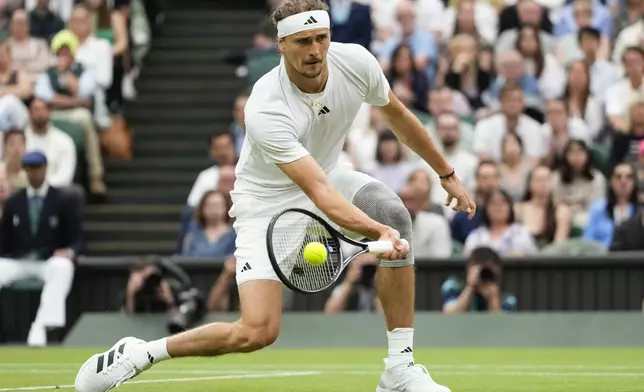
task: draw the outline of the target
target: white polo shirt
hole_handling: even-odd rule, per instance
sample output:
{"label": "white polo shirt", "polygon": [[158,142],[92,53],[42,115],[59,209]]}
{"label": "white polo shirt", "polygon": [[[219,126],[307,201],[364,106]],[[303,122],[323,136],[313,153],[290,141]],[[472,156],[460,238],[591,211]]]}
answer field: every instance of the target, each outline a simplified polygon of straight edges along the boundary
{"label": "white polo shirt", "polygon": [[[474,151],[478,154],[491,154],[494,160],[500,161],[502,153],[502,142],[507,132],[507,123],[505,115],[501,113],[497,113],[476,123],[474,138]],[[519,118],[516,131],[517,135],[521,138],[524,151],[527,157],[535,158],[539,158],[544,156],[547,150],[548,135],[544,134],[539,123],[523,113]]]}
{"label": "white polo shirt", "polygon": [[289,79],[282,59],[280,65],[263,76],[254,86],[245,109],[246,135],[236,170],[237,179],[232,193],[233,207],[230,213],[232,217],[251,216],[277,213],[305,196],[299,187],[275,165],[293,162],[307,155],[311,155],[328,175],[336,168],[345,139],[363,102],[380,107],[388,104],[390,87],[376,58],[361,45],[332,42],[327,55],[329,77],[324,92],[320,94],[304,94]]}

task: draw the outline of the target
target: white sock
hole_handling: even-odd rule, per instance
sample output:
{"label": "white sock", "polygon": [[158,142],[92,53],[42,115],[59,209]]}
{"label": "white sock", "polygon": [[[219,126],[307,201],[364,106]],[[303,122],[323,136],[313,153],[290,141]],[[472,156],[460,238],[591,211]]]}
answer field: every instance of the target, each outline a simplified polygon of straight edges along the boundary
{"label": "white sock", "polygon": [[167,351],[167,338],[157,340],[148,342],[144,345],[146,352],[147,358],[151,363],[155,364],[164,360],[170,359],[170,356]]}
{"label": "white sock", "polygon": [[397,328],[387,332],[388,342],[388,355],[389,361],[388,366],[395,366],[404,363],[414,362],[413,353],[413,336],[414,328]]}

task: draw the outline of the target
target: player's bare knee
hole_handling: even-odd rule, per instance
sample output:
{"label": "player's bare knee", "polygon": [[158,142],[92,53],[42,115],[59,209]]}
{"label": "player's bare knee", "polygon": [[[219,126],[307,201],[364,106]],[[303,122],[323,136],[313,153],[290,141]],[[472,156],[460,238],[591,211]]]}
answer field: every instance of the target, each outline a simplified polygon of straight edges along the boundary
{"label": "player's bare knee", "polygon": [[244,352],[250,352],[262,349],[273,344],[277,339],[279,335],[279,325],[275,323],[263,323],[259,325],[245,325],[242,320],[240,327],[240,349]]}

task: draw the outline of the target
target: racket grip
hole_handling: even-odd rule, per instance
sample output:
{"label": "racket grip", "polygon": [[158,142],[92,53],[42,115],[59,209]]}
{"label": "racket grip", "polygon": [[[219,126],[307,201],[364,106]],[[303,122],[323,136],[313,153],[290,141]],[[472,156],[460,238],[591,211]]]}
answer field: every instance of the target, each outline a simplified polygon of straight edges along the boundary
{"label": "racket grip", "polygon": [[[384,241],[373,241],[367,243],[368,247],[368,253],[381,254],[390,252],[394,250],[393,243],[394,242],[386,240]],[[401,240],[409,251],[409,243],[405,239],[401,239]]]}

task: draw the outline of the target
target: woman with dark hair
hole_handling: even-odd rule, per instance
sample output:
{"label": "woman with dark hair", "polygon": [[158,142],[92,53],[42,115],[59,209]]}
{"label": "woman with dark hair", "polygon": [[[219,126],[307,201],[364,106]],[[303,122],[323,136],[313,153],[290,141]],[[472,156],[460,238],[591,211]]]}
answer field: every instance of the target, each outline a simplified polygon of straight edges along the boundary
{"label": "woman with dark hair", "polygon": [[573,139],[568,142],[564,150],[564,159],[559,169],[554,172],[552,191],[555,205],[565,204],[571,208],[574,227],[581,228],[585,227],[588,219],[588,213],[591,203],[604,197],[606,182],[604,177],[598,170],[593,167],[590,151],[585,142]]}
{"label": "woman with dark hair", "polygon": [[513,210],[512,200],[508,194],[501,190],[496,190],[487,196],[483,206],[483,212],[481,226],[475,230],[467,237],[464,248],[464,253],[466,256],[474,249],[482,246],[486,246],[495,250],[504,256],[518,256],[536,253],[537,248],[532,237],[526,228],[521,224],[516,222]]}
{"label": "woman with dark hair", "polygon": [[525,155],[522,141],[520,137],[513,133],[509,133],[504,136],[502,143],[502,152],[501,161],[499,166],[500,176],[500,186],[510,195],[514,202],[520,201],[524,193],[527,178],[531,168],[529,163]]}
{"label": "woman with dark hair", "polygon": [[589,219],[584,231],[584,238],[588,240],[600,243],[606,247],[609,247],[613,236],[614,228],[624,221],[634,216],[637,211],[638,201],[638,193],[635,178],[635,170],[629,163],[621,163],[614,167],[611,176],[606,199],[598,200],[591,205]]}
{"label": "woman with dark hair", "polygon": [[590,71],[587,64],[583,61],[576,61],[569,65],[568,78],[564,93],[564,100],[566,103],[571,117],[575,117],[584,120],[589,129],[590,133],[587,139],[592,139],[597,136],[604,124],[604,111],[600,100],[595,97],[591,94],[591,88]]}
{"label": "woman with dark hair", "polygon": [[475,110],[485,107],[481,97],[482,93],[490,86],[493,77],[491,69],[485,69],[479,62],[478,42],[471,35],[460,34],[453,37],[449,44],[450,60],[449,69],[445,77],[445,84],[454,90],[462,92],[468,100],[471,107]]}
{"label": "woman with dark hair", "polygon": [[414,61],[413,55],[410,46],[402,44],[398,46],[394,51],[390,62],[391,66],[387,76],[389,83],[392,87],[398,84],[402,84],[413,94],[412,101],[412,105],[414,109],[424,112],[428,112],[428,108],[427,99],[430,88],[430,82],[425,73],[417,70]]}
{"label": "woman with dark hair", "polygon": [[222,258],[227,257],[233,254],[235,250],[235,244],[236,234],[232,227],[232,220],[228,213],[232,204],[230,197],[226,194],[217,190],[212,190],[205,193],[197,206],[195,216],[195,221],[185,238],[182,253],[183,256],[201,257],[215,257]]}
{"label": "woman with dark hair", "polygon": [[544,51],[538,29],[530,26],[525,26],[520,29],[515,49],[524,56],[525,72],[532,75],[538,80],[540,93],[545,99],[553,99],[561,95],[565,81],[565,72],[554,56]]}
{"label": "woman with dark hair", "polygon": [[515,212],[517,221],[522,222],[533,237],[538,247],[542,248],[551,243],[565,240],[570,237],[571,225],[571,211],[569,207],[564,204],[556,205],[553,202],[551,190],[552,176],[552,172],[547,166],[539,165],[532,170],[527,179],[527,183],[525,192],[523,196],[523,201],[515,206]]}
{"label": "woman with dark hair", "polygon": [[403,147],[394,134],[389,130],[385,130],[379,134],[375,153],[376,162],[375,167],[368,173],[374,178],[382,182],[395,192],[400,191],[407,181],[407,177],[410,171],[409,165],[403,161],[404,155]]}

